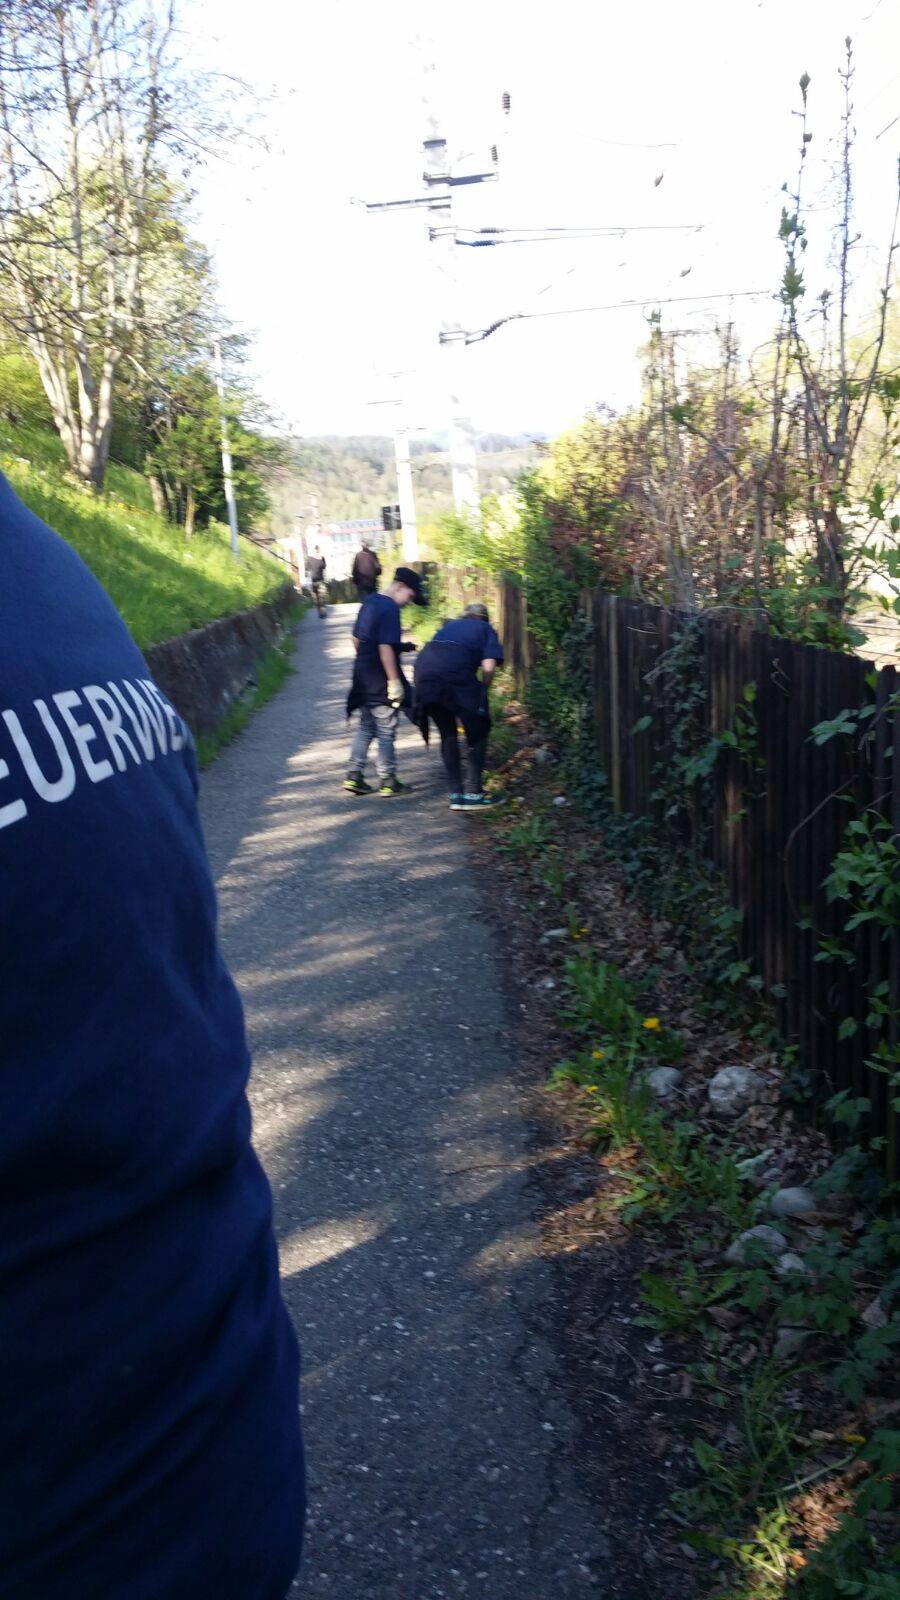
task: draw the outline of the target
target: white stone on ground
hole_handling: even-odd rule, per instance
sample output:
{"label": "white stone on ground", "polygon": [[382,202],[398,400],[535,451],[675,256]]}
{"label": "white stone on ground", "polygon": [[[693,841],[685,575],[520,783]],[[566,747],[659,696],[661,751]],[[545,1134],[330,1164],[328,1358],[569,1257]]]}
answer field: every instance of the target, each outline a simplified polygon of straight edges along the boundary
{"label": "white stone on ground", "polygon": [[761,1098],[763,1080],[759,1074],[746,1067],[736,1065],[721,1069],[710,1081],[708,1088],[709,1103],[713,1114],[724,1120],[733,1120]]}
{"label": "white stone on ground", "polygon": [[665,1066],[659,1066],[644,1072],[640,1076],[640,1080],[654,1097],[662,1101],[670,1100],[678,1090],[682,1080],[683,1074],[676,1068]]}
{"label": "white stone on ground", "polygon": [[771,1197],[770,1208],[774,1215],[784,1218],[799,1218],[817,1215],[818,1203],[812,1191],[805,1187],[799,1186],[780,1189]]}
{"label": "white stone on ground", "polygon": [[768,1224],[759,1224],[745,1231],[735,1239],[726,1252],[726,1259],[730,1264],[743,1265],[750,1259],[750,1253],[775,1257],[783,1255],[787,1249],[787,1241],[782,1233]]}

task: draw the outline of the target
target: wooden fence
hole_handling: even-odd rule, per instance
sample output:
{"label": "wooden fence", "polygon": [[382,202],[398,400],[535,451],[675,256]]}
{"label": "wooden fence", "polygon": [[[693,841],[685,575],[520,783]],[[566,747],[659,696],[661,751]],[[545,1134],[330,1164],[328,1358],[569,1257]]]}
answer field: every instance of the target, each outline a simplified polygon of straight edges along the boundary
{"label": "wooden fence", "polygon": [[[849,938],[854,963],[819,961],[823,941],[840,934],[847,907],[828,903],[823,884],[851,820],[868,808],[900,834],[900,713],[892,710],[900,679],[891,665],[876,674],[870,662],[763,634],[740,620],[700,618],[700,743],[734,732],[741,708],[750,708],[754,725],[743,749],[724,744],[713,767],[711,810],[699,831],[740,917],[739,951],[776,995],[781,1034],[798,1047],[798,1063],[812,1078],[822,1098],[843,1088],[872,1100],[874,1130],[886,1136],[888,1172],[900,1168],[900,1119],[891,1111],[889,1079],[869,1066],[879,1043],[900,1044],[900,934],[867,924]],[[581,599],[590,622],[587,638],[598,763],[607,776],[615,808],[651,818],[658,808],[659,771],[672,762],[675,709],[667,695],[669,680],[659,666],[684,625],[676,613],[597,591]],[[523,695],[535,657],[525,594],[512,579],[429,565],[423,569],[443,598],[447,615],[457,614],[472,600],[484,600],[499,631],[515,690]],[[842,734],[818,746],[811,737],[812,727],[869,704],[868,740]],[[890,1015],[885,1028],[870,1027],[871,997],[880,984]],[[846,1018],[854,1021],[857,1031],[842,1030]]]}
{"label": "wooden fence", "polygon": [[[897,679],[892,666],[874,676],[871,662],[766,635],[738,622],[709,619],[700,622],[702,697],[708,739],[735,730],[739,708],[750,706],[756,726],[749,730],[744,749],[721,746],[713,772],[712,814],[704,820],[713,858],[741,915],[740,951],[778,996],[782,1033],[798,1045],[798,1059],[825,1094],[844,1088],[872,1100],[876,1130],[888,1136],[888,1170],[897,1171],[898,1118],[890,1112],[887,1078],[867,1065],[880,1039],[897,1044],[900,997],[900,937],[868,924],[850,938],[854,964],[817,961],[824,940],[841,931],[842,907],[827,902],[823,884],[850,820],[867,806],[900,830],[900,787],[891,780],[900,759],[900,714],[890,714]],[[654,671],[672,644],[680,623],[672,613],[598,592],[584,599],[594,623],[589,633],[598,758],[609,780],[615,807],[642,815],[653,815],[660,766],[672,760],[673,706],[666,696],[666,674]],[[869,740],[840,735],[819,746],[809,736],[815,725],[873,703]],[[892,1015],[888,1030],[867,1027],[872,990],[883,982]],[[857,1032],[841,1038],[841,1023],[850,1017]]]}
{"label": "wooden fence", "polygon": [[509,577],[488,577],[474,570],[455,568],[437,568],[432,565],[426,569],[426,576],[433,578],[437,572],[448,616],[458,615],[468,603],[482,600],[488,607],[490,616],[503,645],[506,668],[518,694],[524,693],[533,657],[533,645],[528,629],[527,602],[522,589]]}

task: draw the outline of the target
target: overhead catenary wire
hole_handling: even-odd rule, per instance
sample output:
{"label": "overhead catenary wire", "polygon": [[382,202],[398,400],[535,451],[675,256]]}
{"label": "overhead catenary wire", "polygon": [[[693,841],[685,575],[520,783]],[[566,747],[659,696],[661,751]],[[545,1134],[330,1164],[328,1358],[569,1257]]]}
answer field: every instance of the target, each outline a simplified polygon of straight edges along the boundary
{"label": "overhead catenary wire", "polygon": [[460,334],[443,332],[440,336],[442,343],[463,342],[467,345],[484,341],[503,326],[514,321],[541,319],[553,317],[668,305],[748,298],[763,298],[772,296],[771,288],[752,291],[721,292],[712,294],[669,297],[646,296],[607,304],[512,313],[497,320],[483,329]]}
{"label": "overhead catenary wire", "polygon": [[551,242],[585,242],[595,239],[620,239],[630,234],[654,232],[700,233],[707,225],[703,223],[678,224],[610,225],[590,227],[524,229],[514,228],[458,228],[454,230],[454,242],[461,246],[476,248],[494,247],[506,244],[529,244]]}
{"label": "overhead catenary wire", "polygon": [[651,150],[670,149],[678,149],[680,141],[645,142],[618,140],[592,134],[580,129],[572,128],[568,130],[570,135],[590,142],[621,149]]}
{"label": "overhead catenary wire", "polygon": [[648,224],[640,225],[630,224],[560,225],[530,226],[516,227],[509,225],[498,227],[465,228],[458,231],[476,232],[487,234],[497,234],[512,233],[525,235],[534,233],[547,234],[571,234],[585,232],[610,232],[615,233],[641,231],[677,230],[684,231],[698,231],[707,225],[704,223],[693,222],[688,224]]}

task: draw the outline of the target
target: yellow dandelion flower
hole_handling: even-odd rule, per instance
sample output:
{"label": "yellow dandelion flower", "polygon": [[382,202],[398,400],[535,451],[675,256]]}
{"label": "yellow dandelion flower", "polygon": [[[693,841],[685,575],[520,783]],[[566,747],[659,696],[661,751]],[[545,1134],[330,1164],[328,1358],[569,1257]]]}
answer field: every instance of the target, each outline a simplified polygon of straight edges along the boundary
{"label": "yellow dandelion flower", "polygon": [[661,1027],[661,1020],[657,1017],[649,1017],[644,1019],[643,1028],[649,1031],[658,1031]]}
{"label": "yellow dandelion flower", "polygon": [[598,1085],[586,1085],[585,1088],[585,1093],[594,1094],[598,1092]]}
{"label": "yellow dandelion flower", "polygon": [[604,1051],[597,1049],[592,1052],[592,1058],[597,1061],[604,1059]]}

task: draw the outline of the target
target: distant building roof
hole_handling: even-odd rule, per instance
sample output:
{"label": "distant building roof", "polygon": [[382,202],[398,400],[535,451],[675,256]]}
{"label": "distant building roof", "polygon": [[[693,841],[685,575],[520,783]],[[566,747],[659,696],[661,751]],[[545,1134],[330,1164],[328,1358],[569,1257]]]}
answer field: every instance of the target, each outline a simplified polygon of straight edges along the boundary
{"label": "distant building roof", "polygon": [[320,525],[322,533],[363,533],[377,531],[382,531],[383,526],[380,519],[350,519],[324,522]]}

